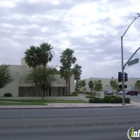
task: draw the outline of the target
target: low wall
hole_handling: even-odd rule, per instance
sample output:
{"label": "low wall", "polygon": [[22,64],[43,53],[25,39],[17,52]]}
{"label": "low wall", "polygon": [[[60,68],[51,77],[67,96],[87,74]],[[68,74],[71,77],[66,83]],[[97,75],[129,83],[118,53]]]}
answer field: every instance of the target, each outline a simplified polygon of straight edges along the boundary
{"label": "low wall", "polygon": [[104,92],[98,92],[97,94],[96,92],[96,97],[99,98],[104,98]]}

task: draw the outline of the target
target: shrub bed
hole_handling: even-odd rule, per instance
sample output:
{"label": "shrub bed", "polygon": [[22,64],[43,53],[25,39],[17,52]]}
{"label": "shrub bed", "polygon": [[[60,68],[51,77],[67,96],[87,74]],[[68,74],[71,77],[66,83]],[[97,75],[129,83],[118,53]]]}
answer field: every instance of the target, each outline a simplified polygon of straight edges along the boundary
{"label": "shrub bed", "polygon": [[12,97],[12,94],[10,93],[6,93],[5,92],[4,97]]}
{"label": "shrub bed", "polygon": [[[89,103],[122,103],[122,98],[121,97],[111,96],[106,96],[103,98],[96,98],[94,97],[89,99]],[[130,103],[130,98],[125,98],[125,103]]]}

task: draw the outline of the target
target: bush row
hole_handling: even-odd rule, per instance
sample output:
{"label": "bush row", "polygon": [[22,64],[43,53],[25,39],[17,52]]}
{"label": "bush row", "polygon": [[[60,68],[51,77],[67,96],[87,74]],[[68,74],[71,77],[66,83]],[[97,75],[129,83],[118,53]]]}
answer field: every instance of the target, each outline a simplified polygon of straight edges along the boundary
{"label": "bush row", "polygon": [[12,94],[10,93],[6,93],[5,92],[4,97],[12,97]]}
{"label": "bush row", "polygon": [[[121,97],[111,96],[106,96],[103,98],[91,98],[89,99],[89,103],[122,103],[122,98]],[[125,103],[130,103],[130,98],[125,98]]]}

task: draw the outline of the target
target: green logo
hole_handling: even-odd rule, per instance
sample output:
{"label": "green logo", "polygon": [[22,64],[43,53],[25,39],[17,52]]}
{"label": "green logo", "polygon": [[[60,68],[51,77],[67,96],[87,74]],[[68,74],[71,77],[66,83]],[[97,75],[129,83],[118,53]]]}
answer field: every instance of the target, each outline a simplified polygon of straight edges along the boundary
{"label": "green logo", "polygon": [[135,131],[133,127],[130,127],[127,132],[127,136],[129,139],[130,140],[134,140],[131,138],[136,138],[140,137],[140,129],[137,131]]}

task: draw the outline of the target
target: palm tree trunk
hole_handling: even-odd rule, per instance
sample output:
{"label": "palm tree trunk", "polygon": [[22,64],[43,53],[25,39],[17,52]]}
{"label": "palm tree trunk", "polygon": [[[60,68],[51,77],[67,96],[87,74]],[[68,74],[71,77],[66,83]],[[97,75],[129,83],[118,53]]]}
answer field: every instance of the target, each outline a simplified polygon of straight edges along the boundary
{"label": "palm tree trunk", "polygon": [[78,80],[76,78],[76,92],[78,89]]}
{"label": "palm tree trunk", "polygon": [[70,93],[70,77],[68,78],[69,80],[69,95]]}
{"label": "palm tree trunk", "polygon": [[69,79],[67,77],[66,84],[66,93],[68,96],[69,92]]}
{"label": "palm tree trunk", "polygon": [[43,88],[42,100],[44,100],[45,90]]}

